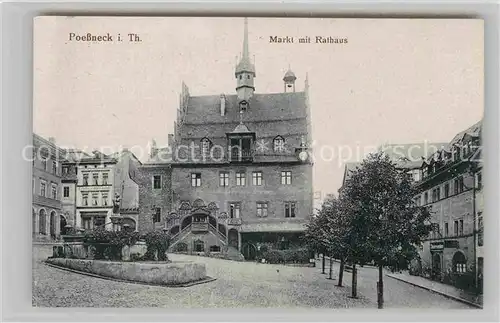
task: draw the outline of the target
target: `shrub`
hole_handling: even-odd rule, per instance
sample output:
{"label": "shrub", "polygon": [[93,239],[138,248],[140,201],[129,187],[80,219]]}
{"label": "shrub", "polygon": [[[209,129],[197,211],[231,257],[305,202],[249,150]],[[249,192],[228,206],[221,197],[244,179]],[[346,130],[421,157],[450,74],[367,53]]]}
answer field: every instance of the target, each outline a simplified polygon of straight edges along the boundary
{"label": "shrub", "polygon": [[125,246],[130,246],[135,244],[139,239],[139,235],[137,232],[119,231],[110,231],[100,228],[84,232],[84,240],[85,245],[92,247],[94,255],[94,259],[122,260],[122,248]]}
{"label": "shrub", "polygon": [[151,231],[143,235],[147,246],[147,250],[144,256],[144,260],[149,260],[168,261],[168,258],[166,254],[168,248],[170,244],[170,236],[167,234],[160,231]]}
{"label": "shrub", "polygon": [[289,263],[309,263],[309,252],[305,249],[294,249],[290,250],[270,250],[263,253],[262,256],[267,262],[272,264]]}

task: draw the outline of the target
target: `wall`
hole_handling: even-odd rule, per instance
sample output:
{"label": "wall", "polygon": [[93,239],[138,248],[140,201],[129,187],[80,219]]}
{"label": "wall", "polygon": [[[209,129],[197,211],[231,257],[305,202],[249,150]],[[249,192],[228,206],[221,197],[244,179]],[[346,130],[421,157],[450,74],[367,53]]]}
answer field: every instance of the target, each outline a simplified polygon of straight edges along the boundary
{"label": "wall", "polygon": [[[171,170],[170,165],[166,164],[160,165],[149,165],[145,164],[137,168],[134,179],[139,184],[139,210],[138,223],[139,232],[145,232],[154,229],[161,229],[165,226],[165,221],[171,209]],[[153,224],[152,216],[153,212],[152,208],[153,206],[161,208],[161,221]],[[161,189],[153,189],[153,175],[157,175],[161,176]]]}
{"label": "wall", "polygon": [[[287,221],[284,215],[284,201],[296,201],[296,218],[306,218],[312,214],[312,165],[288,165],[282,164],[264,166],[252,165],[243,166],[235,165],[224,165],[217,167],[202,167],[188,168],[173,166],[172,174],[173,200],[174,208],[178,208],[181,201],[187,201],[191,203],[196,199],[202,199],[206,205],[211,202],[215,202],[219,208],[219,212],[228,212],[228,202],[241,202],[240,216],[244,222],[261,222],[277,220]],[[268,202],[268,214],[266,218],[257,217],[257,202]],[[292,170],[292,185],[281,185],[281,170]],[[252,183],[252,171],[263,171],[263,186],[254,186]],[[236,171],[244,171],[246,175],[246,186],[236,186]],[[221,171],[229,172],[229,186],[225,187],[219,185],[219,175]],[[201,173],[201,187],[191,187],[191,177],[192,172]]]}

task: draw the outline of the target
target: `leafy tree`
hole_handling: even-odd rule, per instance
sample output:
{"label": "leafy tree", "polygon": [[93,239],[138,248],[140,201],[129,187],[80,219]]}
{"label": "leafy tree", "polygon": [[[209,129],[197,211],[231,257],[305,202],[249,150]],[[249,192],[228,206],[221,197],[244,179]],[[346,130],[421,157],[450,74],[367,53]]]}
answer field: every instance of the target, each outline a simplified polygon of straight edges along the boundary
{"label": "leafy tree", "polygon": [[383,152],[369,155],[358,168],[352,171],[342,190],[343,205],[350,218],[351,257],[356,261],[363,262],[374,261],[379,269],[378,296],[378,307],[383,308],[383,266],[388,267],[393,270],[405,268],[417,252],[415,246],[420,244],[422,239],[428,236],[431,229],[429,221],[430,214],[427,208],[418,206],[414,203],[414,198],[418,193],[410,177],[405,170],[400,169]]}

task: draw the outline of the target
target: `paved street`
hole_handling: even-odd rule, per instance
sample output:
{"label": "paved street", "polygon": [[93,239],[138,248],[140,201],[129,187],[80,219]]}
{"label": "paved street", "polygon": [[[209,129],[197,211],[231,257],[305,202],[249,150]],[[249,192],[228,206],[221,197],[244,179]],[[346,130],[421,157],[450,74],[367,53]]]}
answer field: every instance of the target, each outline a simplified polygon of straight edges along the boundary
{"label": "paved street", "polygon": [[[182,288],[170,288],[117,282],[85,276],[46,266],[42,262],[51,252],[51,246],[36,246],[34,250],[33,267],[33,302],[35,306],[98,307],[152,307],[179,308],[228,307],[307,307],[344,308],[376,308],[376,292],[377,270],[373,268],[361,268],[358,283],[359,299],[350,299],[350,273],[345,274],[345,287],[340,288],[335,286],[337,280],[328,280],[318,267],[314,268],[292,267],[273,265],[235,262],[209,258],[180,255],[169,255],[172,260],[194,260],[206,263],[208,275],[217,279],[213,282]],[[396,280],[385,277],[385,308],[411,307],[428,308],[471,308],[466,305]],[[335,262],[334,273],[338,273],[338,264]]]}

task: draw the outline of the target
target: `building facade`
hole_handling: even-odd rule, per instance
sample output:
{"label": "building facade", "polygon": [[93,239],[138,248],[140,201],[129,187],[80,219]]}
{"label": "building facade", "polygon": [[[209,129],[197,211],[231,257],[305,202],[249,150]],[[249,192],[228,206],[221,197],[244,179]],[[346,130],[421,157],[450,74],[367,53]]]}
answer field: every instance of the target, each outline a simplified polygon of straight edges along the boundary
{"label": "building facade", "polygon": [[309,145],[311,141],[311,121],[307,77],[304,91],[298,92],[295,85],[296,77],[290,68],[283,77],[284,91],[280,93],[255,93],[256,70],[250,59],[247,21],[245,18],[243,44],[243,53],[234,73],[236,91],[232,93],[203,96],[192,96],[187,86],[183,83],[178,112],[173,134],[169,135],[169,148],[172,153],[168,162],[161,161],[143,165],[141,169],[145,174],[143,192],[141,196],[141,214],[155,229],[163,226],[172,236],[171,250],[194,252],[217,252],[223,250],[243,254],[247,260],[254,258],[260,246],[265,244],[273,248],[287,248],[294,244],[299,244],[299,237],[305,230],[305,226],[313,212],[312,167]]}
{"label": "building facade", "polygon": [[446,148],[440,150],[425,160],[421,167],[421,180],[417,184],[420,193],[416,198],[417,204],[429,207],[431,213],[432,231],[421,247],[420,256],[423,268],[430,270],[433,278],[439,280],[447,280],[451,275],[473,273],[482,277],[482,265],[483,261],[482,244],[482,238],[478,234],[478,228],[482,226],[482,164],[480,160],[481,142],[481,121],[455,136]]}
{"label": "building facade", "polygon": [[53,138],[45,139],[35,134],[33,136],[33,150],[32,167],[33,171],[32,184],[32,232],[34,241],[45,240],[53,240],[58,239],[61,231],[61,227],[65,225],[62,213],[62,207],[60,189],[61,191],[61,166],[64,161],[63,157],[64,155],[63,150],[57,147]]}
{"label": "building facade", "polygon": [[76,229],[89,230],[101,227],[107,230],[121,230],[125,227],[130,230],[138,231],[139,213],[139,184],[134,180],[138,175],[138,169],[142,163],[129,151],[125,148],[123,151],[110,155],[106,155],[97,151],[93,151],[93,156],[82,158],[76,163],[76,179],[75,192],[76,218],[75,225]]}

